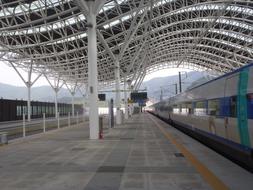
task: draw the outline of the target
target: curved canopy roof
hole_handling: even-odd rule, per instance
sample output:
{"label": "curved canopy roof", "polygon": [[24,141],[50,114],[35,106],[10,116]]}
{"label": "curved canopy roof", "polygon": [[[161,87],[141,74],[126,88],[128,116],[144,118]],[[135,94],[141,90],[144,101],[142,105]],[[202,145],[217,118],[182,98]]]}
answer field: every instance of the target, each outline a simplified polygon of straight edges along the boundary
{"label": "curved canopy roof", "polygon": [[[253,2],[249,0],[107,0],[97,15],[98,47],[98,78],[101,84],[110,84],[114,79],[114,62],[110,53],[118,54],[120,58],[121,77],[125,76],[132,80],[149,72],[167,67],[187,67],[220,73],[224,73],[249,63],[253,58]],[[87,49],[87,21],[80,7],[80,0],[0,0],[0,50],[2,59],[7,60],[24,68],[32,63],[36,71],[60,77],[64,80],[70,82],[85,83],[87,79],[88,66]]]}

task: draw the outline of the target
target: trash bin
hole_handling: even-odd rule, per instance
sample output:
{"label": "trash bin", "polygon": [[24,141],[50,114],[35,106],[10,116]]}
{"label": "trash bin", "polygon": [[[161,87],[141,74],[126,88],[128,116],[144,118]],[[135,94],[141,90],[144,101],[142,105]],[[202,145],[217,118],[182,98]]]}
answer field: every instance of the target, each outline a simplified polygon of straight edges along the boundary
{"label": "trash bin", "polygon": [[7,133],[0,133],[0,144],[8,144],[8,142]]}
{"label": "trash bin", "polygon": [[103,137],[103,116],[99,116],[99,139],[102,139]]}

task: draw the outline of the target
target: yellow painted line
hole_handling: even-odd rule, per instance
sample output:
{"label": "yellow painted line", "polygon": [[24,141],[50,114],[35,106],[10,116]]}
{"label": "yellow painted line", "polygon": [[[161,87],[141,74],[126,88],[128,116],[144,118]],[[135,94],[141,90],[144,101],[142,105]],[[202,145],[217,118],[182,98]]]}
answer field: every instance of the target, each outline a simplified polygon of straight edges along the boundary
{"label": "yellow painted line", "polygon": [[181,144],[166,130],[156,121],[151,117],[149,115],[149,117],[156,125],[170,142],[172,143],[178,148],[188,161],[192,162],[191,163],[201,175],[204,179],[213,189],[218,190],[228,190],[229,188],[213,173],[203,164],[189,151]]}

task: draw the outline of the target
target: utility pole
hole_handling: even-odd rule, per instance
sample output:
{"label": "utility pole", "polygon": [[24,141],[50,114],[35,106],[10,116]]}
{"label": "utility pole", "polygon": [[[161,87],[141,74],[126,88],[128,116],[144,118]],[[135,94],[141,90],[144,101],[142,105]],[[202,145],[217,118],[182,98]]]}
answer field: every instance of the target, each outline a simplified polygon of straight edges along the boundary
{"label": "utility pole", "polygon": [[175,94],[177,95],[178,94],[177,83],[173,84],[175,85]]}
{"label": "utility pole", "polygon": [[164,100],[163,99],[163,90],[161,86],[160,89],[161,87],[160,97],[160,101]]}
{"label": "utility pole", "polygon": [[179,72],[179,93],[183,92],[182,91],[182,87],[181,76],[181,72]]}

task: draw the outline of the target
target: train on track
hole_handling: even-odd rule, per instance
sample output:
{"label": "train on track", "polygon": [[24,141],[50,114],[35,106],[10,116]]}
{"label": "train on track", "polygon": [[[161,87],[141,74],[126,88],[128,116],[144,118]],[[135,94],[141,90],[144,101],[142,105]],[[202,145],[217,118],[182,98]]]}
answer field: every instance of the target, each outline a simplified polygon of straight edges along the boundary
{"label": "train on track", "polygon": [[249,64],[237,70],[195,87],[168,99],[164,100],[153,105],[150,112],[178,129],[191,136],[244,167],[252,172],[253,170],[253,87],[253,64]]}
{"label": "train on track", "polygon": [[[7,121],[23,120],[23,114],[25,114],[27,118],[27,101],[22,100],[18,100],[0,99],[0,122]],[[46,116],[47,117],[54,117],[55,115],[55,104],[50,102],[31,101],[31,118],[33,119],[38,118],[42,118],[43,114],[44,112]],[[72,105],[70,104],[62,103],[58,103],[58,111],[61,116],[68,115],[69,111],[71,113],[72,109]],[[83,106],[75,103],[74,107],[75,113],[83,114]]]}

